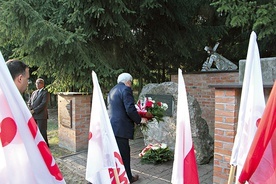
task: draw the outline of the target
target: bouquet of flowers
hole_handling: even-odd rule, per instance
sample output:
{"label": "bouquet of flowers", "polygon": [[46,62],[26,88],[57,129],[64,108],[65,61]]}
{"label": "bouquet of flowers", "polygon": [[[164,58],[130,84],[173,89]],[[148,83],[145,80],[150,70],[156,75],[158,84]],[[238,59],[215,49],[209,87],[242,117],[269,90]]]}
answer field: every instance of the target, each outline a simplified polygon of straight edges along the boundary
{"label": "bouquet of flowers", "polygon": [[146,97],[145,96],[144,101],[138,100],[137,104],[135,105],[137,110],[139,114],[142,118],[146,118],[150,121],[154,120],[153,119],[153,118],[157,120],[158,122],[163,120],[164,114],[167,109],[168,109],[168,105],[167,104],[162,102],[158,102],[154,101],[151,97]]}
{"label": "bouquet of flowers", "polygon": [[141,151],[141,153],[139,153],[139,157],[141,158],[141,162],[144,163],[148,163],[157,164],[172,160],[173,158],[173,152],[168,148],[167,144],[161,143],[163,144],[156,143],[158,144],[150,144]]}

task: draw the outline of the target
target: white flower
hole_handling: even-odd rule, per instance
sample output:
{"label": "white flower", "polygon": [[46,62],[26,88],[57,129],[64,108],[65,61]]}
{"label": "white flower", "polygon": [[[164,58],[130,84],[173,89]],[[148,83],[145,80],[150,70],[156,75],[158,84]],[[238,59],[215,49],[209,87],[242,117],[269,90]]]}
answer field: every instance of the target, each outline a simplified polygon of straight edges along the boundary
{"label": "white flower", "polygon": [[154,146],[150,149],[155,150],[156,150],[160,148],[159,146]]}
{"label": "white flower", "polygon": [[168,108],[168,105],[166,103],[162,103],[162,106],[161,107],[165,110],[169,109]]}
{"label": "white flower", "polygon": [[161,144],[157,143],[153,144],[151,148],[152,150],[156,150],[160,148]]}
{"label": "white flower", "polygon": [[167,148],[167,144],[163,143],[161,145],[162,150],[163,149]]}

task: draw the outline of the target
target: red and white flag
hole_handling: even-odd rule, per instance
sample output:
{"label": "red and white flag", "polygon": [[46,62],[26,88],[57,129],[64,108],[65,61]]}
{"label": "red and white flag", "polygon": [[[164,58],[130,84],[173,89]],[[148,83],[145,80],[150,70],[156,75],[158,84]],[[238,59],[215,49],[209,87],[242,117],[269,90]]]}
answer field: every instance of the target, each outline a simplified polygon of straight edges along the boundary
{"label": "red and white flag", "polygon": [[247,157],[240,175],[239,178],[239,182],[243,184],[246,180],[250,183],[268,184],[276,184],[276,82],[274,82],[274,85],[269,97],[267,104],[262,117],[259,123],[258,128],[251,146]]}
{"label": "red and white flag", "polygon": [[0,184],[16,184],[20,183],[29,184],[61,184],[65,183],[62,175],[56,163],[35,122],[15,84],[7,67],[0,51],[0,120]]}
{"label": "red and white flag", "polygon": [[241,96],[239,113],[238,118],[238,124],[237,133],[235,139],[230,162],[231,165],[237,166],[236,177],[236,183],[239,176],[242,168],[254,137],[255,133],[257,129],[256,123],[262,116],[265,106],[265,102],[263,90],[262,74],[261,70],[260,57],[256,37],[256,33],[252,32],[250,37],[249,44],[245,66],[244,78],[243,83]]}
{"label": "red and white flag", "polygon": [[107,111],[104,101],[102,93],[99,85],[96,73],[94,71],[92,72],[93,84],[94,87],[93,92],[92,107],[91,111],[90,124],[89,136],[88,149],[87,161],[86,174],[86,180],[94,184],[115,184],[116,182],[122,184],[128,184],[129,182],[117,144],[115,138]]}
{"label": "red and white flag", "polygon": [[197,167],[194,149],[192,138],[189,113],[187,97],[184,79],[183,78],[181,68],[178,71],[178,93],[177,112],[176,135],[175,151],[171,183],[176,184],[198,184],[199,182]]}

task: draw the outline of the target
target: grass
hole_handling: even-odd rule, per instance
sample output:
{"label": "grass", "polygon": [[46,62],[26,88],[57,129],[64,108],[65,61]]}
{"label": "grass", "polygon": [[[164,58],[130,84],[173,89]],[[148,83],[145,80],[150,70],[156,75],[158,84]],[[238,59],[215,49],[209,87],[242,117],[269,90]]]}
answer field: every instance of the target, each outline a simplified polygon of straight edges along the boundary
{"label": "grass", "polygon": [[47,132],[48,140],[50,147],[50,149],[54,158],[59,158],[66,155],[68,155],[74,153],[64,148],[59,147],[58,129],[58,124],[55,120],[51,119],[49,119],[48,122],[48,127]]}

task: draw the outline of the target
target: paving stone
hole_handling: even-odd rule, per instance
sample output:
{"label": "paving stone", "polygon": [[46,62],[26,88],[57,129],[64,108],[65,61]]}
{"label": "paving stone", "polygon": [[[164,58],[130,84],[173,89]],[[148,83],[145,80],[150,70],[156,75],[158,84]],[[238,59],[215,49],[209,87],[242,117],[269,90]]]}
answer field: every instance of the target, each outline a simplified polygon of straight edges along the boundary
{"label": "paving stone", "polygon": [[[134,184],[164,184],[171,183],[171,177],[173,164],[173,160],[162,164],[155,165],[151,164],[142,164],[138,155],[144,147],[144,142],[142,138],[138,138],[140,139],[130,140],[131,154],[131,166],[133,175],[138,174],[140,179]],[[65,156],[60,158],[60,159],[65,165],[73,170],[78,174],[85,177],[86,169],[87,150],[74,154]],[[202,165],[198,165],[198,172],[199,176],[200,184],[209,184],[213,183],[213,161],[211,160],[209,164]]]}

